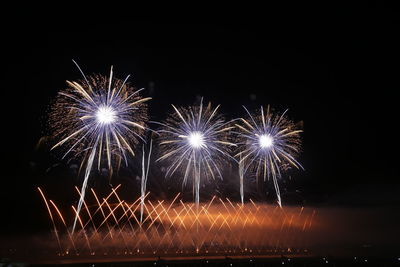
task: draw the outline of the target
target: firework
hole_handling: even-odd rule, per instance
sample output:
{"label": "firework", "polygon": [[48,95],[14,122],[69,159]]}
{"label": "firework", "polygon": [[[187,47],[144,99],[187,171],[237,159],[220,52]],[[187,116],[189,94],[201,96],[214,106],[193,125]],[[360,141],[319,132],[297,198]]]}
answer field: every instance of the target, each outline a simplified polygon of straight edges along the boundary
{"label": "firework", "polygon": [[236,145],[228,140],[230,130],[234,128],[219,115],[218,111],[219,105],[213,109],[210,102],[205,108],[201,99],[200,104],[188,107],[176,108],[173,104],[174,113],[170,114],[165,123],[159,123],[162,128],[158,131],[159,135],[162,154],[156,161],[167,161],[169,164],[166,170],[166,177],[172,176],[175,172],[180,171],[183,175],[183,186],[185,186],[190,176],[193,181],[193,188],[197,207],[199,202],[199,194],[201,179],[218,178],[222,179],[221,168],[222,164],[226,162],[227,157],[230,157],[229,152],[229,148]]}
{"label": "firework", "polygon": [[277,179],[281,177],[281,172],[293,167],[303,169],[302,165],[296,160],[301,145],[300,134],[303,131],[299,129],[298,125],[287,119],[286,114],[287,110],[280,115],[274,114],[268,106],[266,114],[261,106],[260,115],[252,115],[244,106],[249,118],[241,118],[235,125],[237,128],[237,143],[239,152],[235,155],[239,160],[239,173],[241,184],[241,196],[243,202],[243,177],[246,172],[251,171],[255,172],[256,177],[263,176],[264,180],[272,178],[280,207],[282,203]]}
{"label": "firework", "polygon": [[[144,141],[142,136],[146,128],[144,123],[147,119],[147,106],[145,102],[152,98],[142,98],[138,93],[143,89],[137,90],[127,84],[128,76],[123,80],[114,78],[112,66],[109,77],[95,75],[86,77],[74,60],[84,79],[73,82],[67,81],[67,88],[59,92],[50,115],[50,126],[56,139],[60,141],[51,148],[64,147],[63,158],[68,156],[72,159],[79,159],[81,163],[80,169],[85,169],[81,195],[77,210],[78,215],[82,205],[89,176],[94,164],[99,171],[104,164],[111,177],[115,165],[117,170],[123,161],[128,164],[127,157],[134,154],[134,147],[140,140]],[[73,228],[75,228],[77,217],[76,216]]]}

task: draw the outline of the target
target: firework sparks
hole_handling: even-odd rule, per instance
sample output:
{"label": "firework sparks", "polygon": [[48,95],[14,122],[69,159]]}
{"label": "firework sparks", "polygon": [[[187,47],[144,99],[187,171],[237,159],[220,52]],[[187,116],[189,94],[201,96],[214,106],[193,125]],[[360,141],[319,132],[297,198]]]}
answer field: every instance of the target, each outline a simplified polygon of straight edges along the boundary
{"label": "firework sparks", "polygon": [[85,191],[90,173],[94,164],[97,165],[98,171],[105,164],[110,176],[113,174],[113,165],[118,169],[122,162],[128,163],[127,159],[128,155],[134,155],[134,147],[140,140],[144,141],[142,135],[146,128],[145,123],[147,119],[147,106],[145,102],[152,98],[142,98],[138,93],[144,89],[136,90],[127,84],[129,74],[124,81],[113,77],[113,70],[111,66],[110,77],[95,75],[86,77],[74,60],[84,79],[73,82],[67,81],[68,86],[64,91],[60,91],[50,114],[50,126],[56,139],[60,141],[51,148],[65,147],[63,158],[68,156],[81,161],[80,169],[85,168],[84,181],[81,190],[81,195],[73,228],[75,227],[85,194]]}
{"label": "firework sparks", "polygon": [[183,180],[183,187],[187,182],[190,176],[192,177],[196,205],[198,206],[199,202],[199,194],[201,179],[218,178],[222,179],[221,168],[222,163],[226,162],[226,158],[230,157],[229,152],[229,148],[237,145],[229,141],[229,132],[235,127],[229,126],[231,122],[226,122],[218,112],[219,105],[213,109],[210,102],[205,108],[201,99],[200,105],[191,106],[187,108],[176,108],[173,104],[174,113],[170,114],[165,123],[157,123],[162,126],[158,132],[160,135],[160,144],[162,151],[162,155],[156,161],[168,161],[169,165],[166,171],[166,177],[171,177],[178,169],[184,175]]}
{"label": "firework sparks", "polygon": [[[262,107],[259,115],[253,115],[244,107],[248,115],[248,119],[241,118],[236,125],[238,132],[236,132],[238,141],[237,143],[239,151],[235,156],[239,159],[239,172],[241,184],[246,172],[250,170],[255,171],[256,177],[263,176],[264,181],[268,178],[272,177],[278,200],[280,207],[282,203],[277,179],[281,177],[281,172],[292,167],[303,169],[302,165],[296,160],[301,145],[300,134],[302,130],[285,116],[287,111],[280,115],[275,114],[271,112],[269,106],[268,107],[265,115]],[[243,201],[243,190],[241,185],[241,196]]]}

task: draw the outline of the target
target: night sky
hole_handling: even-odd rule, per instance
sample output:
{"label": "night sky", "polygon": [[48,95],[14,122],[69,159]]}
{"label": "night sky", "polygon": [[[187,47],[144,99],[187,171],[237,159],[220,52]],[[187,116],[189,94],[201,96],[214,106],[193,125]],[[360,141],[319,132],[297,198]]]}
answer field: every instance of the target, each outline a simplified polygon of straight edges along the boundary
{"label": "night sky", "polygon": [[[146,88],[144,95],[153,96],[149,109],[152,120],[164,120],[166,112],[172,112],[171,103],[179,106],[193,104],[200,95],[215,104],[221,103],[221,110],[228,119],[245,115],[242,104],[251,109],[270,104],[281,112],[289,107],[289,118],[304,122],[303,151],[299,159],[307,170],[291,172],[292,180],[285,182],[288,199],[295,193],[305,206],[378,206],[395,207],[400,205],[397,149],[398,145],[398,96],[400,67],[399,14],[389,9],[372,7],[361,10],[345,10],[317,16],[286,18],[245,25],[225,24],[156,24],[148,22],[118,22],[103,24],[94,22],[80,26],[54,28],[40,23],[28,23],[10,32],[10,42],[2,53],[7,62],[5,76],[2,82],[3,105],[7,107],[3,119],[3,157],[0,201],[1,223],[0,233],[7,235],[46,230],[48,226],[44,206],[35,187],[42,186],[55,199],[74,184],[79,184],[65,163],[59,160],[59,154],[49,151],[46,145],[37,146],[41,137],[48,135],[46,117],[50,104],[59,90],[65,88],[65,81],[82,78],[70,59],[75,59],[86,74],[99,73],[108,75],[110,66],[114,66],[115,77],[122,78],[131,73],[131,83],[140,88]],[[69,200],[77,200],[75,194]]]}

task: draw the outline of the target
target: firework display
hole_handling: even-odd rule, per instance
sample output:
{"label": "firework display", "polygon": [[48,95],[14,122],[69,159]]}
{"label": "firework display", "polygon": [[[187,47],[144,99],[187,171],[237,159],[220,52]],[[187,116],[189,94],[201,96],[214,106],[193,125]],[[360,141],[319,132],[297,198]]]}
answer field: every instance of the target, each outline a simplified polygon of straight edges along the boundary
{"label": "firework display", "polygon": [[[139,12],[152,14],[151,10],[136,9],[123,20],[104,16],[104,22],[98,18],[85,21],[75,15],[81,8],[69,16],[62,16],[63,27],[50,17],[44,25],[38,21],[44,15],[22,16],[23,5],[5,25],[5,71],[3,127],[5,145],[1,189],[0,266],[41,265],[136,266],[158,267],[355,266],[400,266],[399,236],[400,206],[395,124],[398,119],[395,90],[399,85],[397,75],[400,42],[395,37],[399,22],[394,10],[381,5],[352,7],[347,4],[338,10],[330,7],[316,13],[310,6],[292,11],[286,7],[274,10],[278,19],[251,23],[173,23],[131,19]],[[385,126],[366,130],[371,123]]]}
{"label": "firework display", "polygon": [[278,200],[278,204],[282,207],[282,204],[278,182],[278,178],[281,178],[282,172],[292,167],[299,168],[303,168],[301,164],[295,159],[300,151],[301,142],[300,137],[301,130],[298,125],[294,123],[286,117],[287,110],[279,115],[272,112],[268,105],[265,113],[262,106],[259,115],[252,114],[244,107],[248,116],[247,118],[240,118],[235,125],[237,128],[237,144],[239,152],[235,155],[239,160],[239,171],[241,186],[242,202],[243,200],[243,175],[250,171],[254,171],[257,178],[262,176],[264,181],[268,178],[272,177]]}
{"label": "firework display", "polygon": [[[60,91],[50,113],[50,126],[57,142],[52,148],[64,147],[63,158],[80,159],[80,169],[84,169],[84,179],[81,190],[81,196],[77,210],[78,215],[82,205],[89,176],[94,166],[98,169],[106,168],[111,178],[114,168],[119,168],[122,162],[128,164],[128,155],[134,155],[134,147],[140,140],[144,141],[143,136],[147,119],[147,102],[151,97],[144,98],[139,94],[143,89],[136,90],[127,83],[129,76],[124,80],[114,78],[112,66],[109,77],[95,75],[86,77],[77,65],[84,79],[67,83],[68,87],[64,90]],[[76,216],[73,229],[76,224]]]}
{"label": "firework display", "polygon": [[174,113],[170,114],[166,121],[162,123],[157,123],[162,126],[158,131],[160,138],[160,146],[162,150],[162,154],[157,161],[167,161],[169,164],[166,171],[166,177],[172,176],[175,172],[179,171],[183,176],[183,185],[186,185],[188,179],[192,179],[195,195],[195,201],[198,207],[199,199],[199,194],[201,179],[211,179],[222,178],[221,169],[222,164],[226,163],[230,155],[230,148],[237,145],[229,141],[229,132],[234,128],[229,124],[232,122],[226,122],[218,112],[219,105],[213,108],[210,103],[204,107],[202,98],[200,104],[186,108],[184,107],[178,108],[173,105]]}
{"label": "firework display", "polygon": [[[282,204],[278,182],[283,172],[292,167],[303,168],[296,158],[300,151],[300,127],[286,117],[286,111],[281,114],[273,113],[268,106],[265,114],[262,106],[259,115],[252,114],[246,109],[247,117],[227,121],[219,112],[219,106],[203,105],[203,98],[196,104],[185,107],[172,106],[173,110],[164,121],[148,121],[157,126],[155,140],[145,141],[148,118],[147,101],[152,98],[139,95],[142,89],[136,90],[127,83],[129,76],[122,80],[113,77],[112,67],[109,76],[96,75],[86,76],[75,62],[84,79],[72,82],[67,81],[67,88],[59,92],[50,112],[50,124],[55,142],[51,149],[62,149],[62,157],[79,162],[84,178],[81,188],[76,187],[79,197],[78,205],[72,205],[74,220],[66,219],[52,200],[48,200],[41,189],[39,190],[50,216],[61,257],[72,251],[78,255],[82,252],[92,254],[118,247],[116,253],[147,255],[163,251],[167,253],[206,253],[231,250],[235,253],[247,253],[250,246],[262,253],[288,252],[293,245],[304,250],[303,244],[290,242],[283,245],[286,234],[280,235],[287,224],[289,232],[295,232],[300,236],[311,223],[313,214],[302,217],[303,209],[289,216],[277,206],[269,212],[264,204],[258,205],[251,201],[244,204],[244,180],[250,176],[272,178],[280,208]],[[137,177],[140,182],[140,197],[130,204],[121,199],[112,187],[112,193],[102,199],[91,189],[93,196],[91,203],[85,197],[91,172],[95,169],[108,172],[109,178],[123,164],[128,167],[129,157],[135,156],[135,152],[141,145],[141,167]],[[167,179],[173,177],[182,182],[183,189],[188,183],[193,187],[194,203],[186,204],[177,196],[168,204],[162,200],[155,201],[148,199],[147,183],[153,149],[155,145],[156,162],[166,168],[161,169]],[[200,203],[200,186],[207,181],[223,179],[223,172],[237,167],[239,171],[241,205],[215,196],[208,202]],[[266,244],[266,226],[271,234],[278,235],[277,240],[271,238]],[[64,232],[59,230],[60,222],[64,228]],[[295,221],[302,218],[295,227]],[[243,233],[245,226],[249,231]],[[108,201],[115,196],[115,201]]]}
{"label": "firework display", "polygon": [[[272,178],[277,195],[278,205],[282,205],[278,181],[284,171],[292,167],[303,168],[296,158],[300,150],[300,128],[286,117],[286,111],[279,115],[272,112],[268,106],[265,113],[262,106],[259,115],[252,114],[244,107],[248,117],[227,122],[218,112],[219,106],[213,107],[209,104],[204,107],[202,98],[198,105],[178,108],[172,105],[174,110],[164,122],[153,122],[161,127],[157,131],[161,154],[156,161],[168,163],[165,176],[170,177],[176,173],[182,176],[184,187],[191,180],[197,207],[200,200],[200,185],[203,180],[222,178],[221,167],[231,159],[238,162],[239,172],[241,201],[244,202],[244,176],[254,174],[258,178],[262,176],[264,180]],[[68,88],[60,92],[50,115],[50,124],[57,142],[52,148],[64,147],[63,159],[68,155],[81,161],[80,168],[85,169],[80,201],[77,210],[79,214],[91,170],[95,164],[98,170],[105,166],[111,177],[114,167],[118,169],[123,161],[127,166],[127,155],[134,156],[135,145],[144,140],[142,136],[148,119],[146,102],[151,97],[143,98],[139,94],[142,89],[136,91],[126,83],[129,77],[124,80],[113,78],[112,67],[109,77],[98,75],[86,77],[75,61],[84,79],[74,82],[67,81]],[[150,166],[148,161],[146,171],[142,170],[141,195],[145,194],[147,177]],[[231,156],[232,148],[236,148],[236,154]]]}

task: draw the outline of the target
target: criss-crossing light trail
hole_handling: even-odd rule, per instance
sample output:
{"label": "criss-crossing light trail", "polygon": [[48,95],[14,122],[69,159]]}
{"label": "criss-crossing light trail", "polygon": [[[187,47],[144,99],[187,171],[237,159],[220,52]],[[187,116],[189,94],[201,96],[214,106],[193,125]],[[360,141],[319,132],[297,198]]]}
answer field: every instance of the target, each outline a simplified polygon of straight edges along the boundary
{"label": "criss-crossing light trail", "polygon": [[[153,201],[148,198],[149,193],[146,194],[143,208],[144,212],[141,219],[142,196],[131,203],[124,202],[117,193],[119,185],[101,200],[95,191],[91,188],[92,197],[84,200],[82,213],[77,214],[76,206],[72,208],[78,218],[77,228],[72,232],[67,220],[53,200],[48,200],[42,190],[38,189],[46,205],[53,225],[60,254],[65,255],[70,252],[77,253],[86,253],[93,255],[98,253],[143,255],[164,253],[180,255],[190,253],[207,255],[225,253],[235,255],[252,251],[260,253],[273,253],[284,250],[297,248],[301,250],[305,248],[307,232],[311,227],[315,212],[302,208],[282,208],[251,202],[244,204],[234,203],[227,199],[213,197],[209,202],[201,203],[197,210],[195,203],[186,203],[181,200],[179,193],[170,203],[163,200]],[[81,191],[76,187],[77,193]],[[90,200],[92,204],[86,202]]]}

